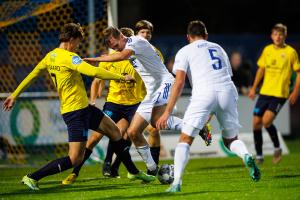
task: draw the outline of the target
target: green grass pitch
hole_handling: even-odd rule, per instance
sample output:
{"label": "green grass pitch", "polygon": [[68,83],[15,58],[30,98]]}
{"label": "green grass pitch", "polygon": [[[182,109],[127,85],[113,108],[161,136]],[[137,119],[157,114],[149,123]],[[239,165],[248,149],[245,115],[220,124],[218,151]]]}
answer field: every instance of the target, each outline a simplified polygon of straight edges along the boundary
{"label": "green grass pitch", "polygon": [[[248,175],[248,171],[244,166],[239,158],[235,157],[231,158],[203,158],[190,160],[186,169],[183,180],[182,192],[177,194],[168,194],[164,192],[168,187],[168,185],[161,185],[158,180],[153,183],[147,184],[141,184],[140,181],[129,181],[126,177],[126,171],[122,166],[121,170],[121,179],[102,178],[101,165],[84,166],[78,179],[73,185],[66,187],[60,185],[62,179],[66,177],[70,172],[70,170],[60,174],[47,177],[40,181],[40,191],[31,191],[24,185],[20,183],[21,177],[35,169],[33,168],[11,168],[0,167],[0,200],[5,199],[64,199],[139,199],[178,199],[182,200],[187,199],[202,199],[206,200],[225,199],[236,199],[267,200],[265,199],[275,200],[300,199],[300,140],[292,141],[287,143],[291,152],[289,155],[284,156],[282,161],[277,165],[272,164],[272,157],[266,157],[265,162],[261,167],[262,175],[261,181],[257,182],[253,182]],[[137,164],[140,169],[144,169],[144,164],[140,162]],[[173,161],[164,161],[161,163],[170,163]]]}

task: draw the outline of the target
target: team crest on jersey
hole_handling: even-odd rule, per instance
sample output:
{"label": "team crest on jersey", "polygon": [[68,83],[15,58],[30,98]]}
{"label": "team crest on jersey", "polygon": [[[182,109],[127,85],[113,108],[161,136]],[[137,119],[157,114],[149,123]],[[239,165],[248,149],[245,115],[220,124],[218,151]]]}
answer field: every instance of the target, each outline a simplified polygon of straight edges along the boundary
{"label": "team crest on jersey", "polygon": [[72,59],[72,63],[76,65],[80,64],[82,61],[82,59],[78,56],[73,56]]}
{"label": "team crest on jersey", "polygon": [[56,53],[52,53],[50,56],[50,60],[51,62],[55,62],[56,57]]}

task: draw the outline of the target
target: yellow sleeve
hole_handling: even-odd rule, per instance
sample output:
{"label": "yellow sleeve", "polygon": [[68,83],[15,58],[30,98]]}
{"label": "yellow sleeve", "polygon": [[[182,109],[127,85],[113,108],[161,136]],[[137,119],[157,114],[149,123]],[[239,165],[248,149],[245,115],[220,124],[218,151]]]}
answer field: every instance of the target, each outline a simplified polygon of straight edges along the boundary
{"label": "yellow sleeve", "polygon": [[13,97],[16,98],[33,82],[46,71],[47,67],[46,69],[45,60],[47,58],[44,58],[33,70],[30,74],[28,74],[26,78],[21,82],[17,88],[12,94]]}
{"label": "yellow sleeve", "polygon": [[76,66],[76,71],[77,71],[88,76],[96,77],[97,78],[104,80],[125,80],[125,77],[121,75],[110,72],[100,67],[95,67],[83,61],[84,62],[82,62]]}
{"label": "yellow sleeve", "polygon": [[160,58],[163,63],[164,63],[164,58],[160,50],[155,47],[155,49]]}
{"label": "yellow sleeve", "polygon": [[258,67],[263,68],[267,67],[266,66],[265,57],[266,52],[265,54],[266,50],[266,49],[265,47],[260,57],[257,62]]}
{"label": "yellow sleeve", "polygon": [[292,53],[292,69],[295,71],[299,71],[300,69],[300,65],[298,56],[296,51],[294,50]]}

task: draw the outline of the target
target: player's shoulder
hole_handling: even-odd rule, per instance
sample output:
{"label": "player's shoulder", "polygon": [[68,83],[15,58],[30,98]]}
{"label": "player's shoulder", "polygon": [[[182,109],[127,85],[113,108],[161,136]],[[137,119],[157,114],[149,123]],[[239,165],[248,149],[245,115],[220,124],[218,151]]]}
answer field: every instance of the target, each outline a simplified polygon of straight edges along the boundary
{"label": "player's shoulder", "polygon": [[263,51],[270,51],[274,49],[273,44],[270,44],[266,45],[263,49]]}
{"label": "player's shoulder", "polygon": [[288,45],[286,45],[286,47],[287,51],[293,52],[291,53],[297,52],[292,46]]}

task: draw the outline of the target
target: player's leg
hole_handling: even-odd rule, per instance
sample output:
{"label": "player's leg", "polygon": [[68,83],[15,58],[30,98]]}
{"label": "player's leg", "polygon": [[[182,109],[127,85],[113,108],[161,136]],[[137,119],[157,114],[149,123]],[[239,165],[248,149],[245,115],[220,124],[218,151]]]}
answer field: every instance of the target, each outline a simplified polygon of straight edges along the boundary
{"label": "player's leg", "polygon": [[148,136],[147,140],[149,144],[150,148],[151,156],[152,154],[153,159],[158,166],[159,161],[160,151],[160,135],[159,130],[155,128],[149,124],[146,128],[147,134],[148,132]]}
{"label": "player's leg", "polygon": [[222,135],[225,146],[233,152],[243,160],[245,164],[249,169],[249,173],[252,180],[257,181],[260,179],[260,171],[256,164],[254,159],[252,157],[243,141],[239,140],[237,136],[239,131],[240,125],[238,119],[237,103],[236,103],[238,95],[235,88],[232,88],[232,90],[217,93],[218,101],[218,105],[215,110],[217,118],[222,128]]}
{"label": "player's leg", "polygon": [[[117,122],[117,125],[120,130],[121,133],[123,138],[126,143],[126,150],[128,150],[129,152],[132,143],[126,132],[126,131],[129,126],[129,122],[125,119],[123,118]],[[116,156],[115,160],[112,162],[110,170],[111,170],[111,172],[110,176],[113,177],[119,178],[120,177],[118,171],[121,163],[121,159],[117,156]]]}
{"label": "player's leg", "polygon": [[263,150],[263,141],[262,130],[263,124],[262,117],[264,114],[268,106],[269,102],[268,96],[260,95],[255,105],[255,107],[253,111],[253,123],[252,121],[253,127],[253,131],[254,141],[256,153],[256,161],[260,164],[262,164],[264,161]]}
{"label": "player's leg", "polygon": [[262,117],[253,115],[253,130],[254,142],[256,153],[256,160],[258,164],[262,164],[264,162],[263,149],[263,143],[262,128],[263,124],[262,123]]}
{"label": "player's leg", "polygon": [[149,120],[151,116],[151,112],[146,113],[142,113],[136,112],[132,120],[128,129],[127,128],[127,132],[131,140],[134,144],[135,146],[137,151],[142,158],[146,165],[149,172],[153,172],[153,174],[156,174],[157,170],[157,166],[152,157],[149,146],[143,134],[144,129],[148,126],[148,122],[145,119]]}
{"label": "player's leg", "polygon": [[63,114],[63,118],[68,128],[69,146],[69,156],[65,157],[54,160],[38,170],[30,174],[23,177],[22,182],[34,190],[38,189],[37,181],[44,177],[58,173],[71,168],[78,165],[82,162],[84,155],[87,138],[87,133],[88,129],[87,124],[88,109],[87,108],[79,110]]}
{"label": "player's leg", "polygon": [[101,132],[107,136],[112,140],[112,143],[113,149],[116,154],[122,161],[126,168],[130,174],[130,178],[134,177],[135,178],[141,179],[145,181],[151,181],[155,180],[155,176],[150,176],[143,173],[138,170],[131,159],[126,143],[122,137],[119,129],[113,121],[108,117],[103,114],[102,111],[97,108],[94,107],[90,107],[91,117],[90,124],[90,128],[98,132]]}
{"label": "player's leg", "polygon": [[50,162],[43,167],[36,171],[23,177],[22,182],[32,189],[35,190],[39,190],[38,186],[37,181],[47,176],[59,173],[71,168],[74,166],[79,165],[82,161],[84,153],[85,147],[86,142],[69,142],[69,154],[67,157],[63,157]]}
{"label": "player's leg", "polygon": [[[177,145],[175,150],[174,161],[174,180],[170,187],[165,191],[168,192],[181,192],[182,176],[185,168],[189,160],[189,157],[190,147],[194,139],[194,137],[192,137],[183,132],[188,128],[192,130],[194,129],[189,125],[185,124],[183,127],[183,131],[180,136],[179,141]],[[194,135],[198,135],[199,130],[196,130]]]}
{"label": "player's leg", "polygon": [[99,142],[102,138],[103,136],[104,135],[95,131],[93,131],[93,132],[89,138],[87,142],[85,150],[84,157],[81,163],[73,168],[73,169],[72,173],[67,176],[62,182],[63,185],[68,185],[73,184],[76,180],[76,179],[79,175],[79,173],[82,167],[85,162],[90,156],[92,154],[92,150]]}
{"label": "player's leg", "polygon": [[190,103],[187,108],[183,119],[182,128],[182,132],[180,136],[179,142],[176,147],[175,151],[174,160],[174,180],[167,192],[179,192],[181,187],[182,181],[182,177],[185,167],[188,162],[189,157],[190,147],[194,139],[199,133],[199,132],[204,126],[208,119],[212,109],[213,109],[212,93],[206,93],[205,97],[197,98],[192,98]]}
{"label": "player's leg", "polygon": [[[103,112],[108,116],[116,123],[121,119],[121,112],[119,108],[119,105],[111,102],[106,102],[103,107]],[[103,165],[102,170],[102,172],[103,176],[108,177],[112,176],[111,175],[111,167],[113,155],[114,153],[111,140],[109,140],[107,148],[106,154]]]}

